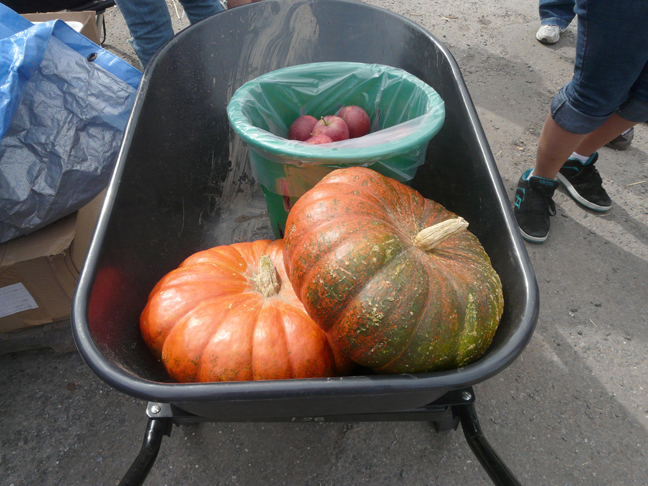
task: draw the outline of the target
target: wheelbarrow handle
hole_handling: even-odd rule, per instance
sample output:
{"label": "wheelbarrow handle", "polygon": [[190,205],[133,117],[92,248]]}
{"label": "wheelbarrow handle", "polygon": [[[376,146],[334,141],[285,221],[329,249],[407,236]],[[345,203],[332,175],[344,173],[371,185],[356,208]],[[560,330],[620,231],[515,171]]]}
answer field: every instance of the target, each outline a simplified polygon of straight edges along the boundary
{"label": "wheelbarrow handle", "polygon": [[[438,432],[455,429],[460,421],[466,439],[472,451],[490,478],[496,486],[522,486],[488,442],[481,429],[474,404],[474,393],[471,387],[466,389],[453,391],[425,407],[398,413],[367,417],[369,421],[412,420],[432,420]],[[172,405],[160,403],[149,403],[147,410],[149,418],[141,450],[124,477],[118,485],[123,486],[141,486],[146,478],[156,460],[164,434],[170,436],[173,424],[193,423],[213,420],[209,418],[178,412]],[[358,416],[345,416],[345,420],[358,420]]]}
{"label": "wheelbarrow handle", "polygon": [[523,486],[521,484],[487,441],[481,429],[474,404],[473,402],[456,406],[460,419],[465,437],[471,449],[480,463],[496,486]]}
{"label": "wheelbarrow handle", "polygon": [[171,418],[149,418],[141,450],[124,477],[123,477],[118,486],[141,486],[144,482],[149,472],[156,460],[161,444],[164,435],[170,436],[173,423]]}

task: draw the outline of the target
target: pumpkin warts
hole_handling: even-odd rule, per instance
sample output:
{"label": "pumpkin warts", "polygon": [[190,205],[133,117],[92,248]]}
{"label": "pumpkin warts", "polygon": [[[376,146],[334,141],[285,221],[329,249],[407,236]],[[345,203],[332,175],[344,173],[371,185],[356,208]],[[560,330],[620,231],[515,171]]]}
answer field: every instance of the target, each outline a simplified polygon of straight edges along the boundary
{"label": "pumpkin warts", "polygon": [[284,256],[287,273],[296,293],[313,319],[326,331],[338,348],[356,362],[384,373],[425,372],[462,367],[479,358],[490,346],[504,307],[501,282],[481,244],[467,228],[468,223],[436,202],[425,199],[413,189],[363,167],[335,170],[298,200],[288,217]]}

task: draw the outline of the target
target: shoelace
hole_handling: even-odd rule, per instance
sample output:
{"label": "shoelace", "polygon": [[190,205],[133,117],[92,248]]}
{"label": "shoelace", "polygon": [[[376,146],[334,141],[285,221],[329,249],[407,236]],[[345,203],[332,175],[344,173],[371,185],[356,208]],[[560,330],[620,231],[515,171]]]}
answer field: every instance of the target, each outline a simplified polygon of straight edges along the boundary
{"label": "shoelace", "polygon": [[602,179],[599,173],[593,163],[589,165],[585,166],[582,170],[581,174],[579,174],[579,178],[588,179],[598,184],[602,184]]}
{"label": "shoelace", "polygon": [[536,193],[532,193],[533,195],[528,202],[528,213],[542,214],[543,215],[547,213],[551,216],[554,216],[556,213],[555,203],[550,195],[540,194]]}

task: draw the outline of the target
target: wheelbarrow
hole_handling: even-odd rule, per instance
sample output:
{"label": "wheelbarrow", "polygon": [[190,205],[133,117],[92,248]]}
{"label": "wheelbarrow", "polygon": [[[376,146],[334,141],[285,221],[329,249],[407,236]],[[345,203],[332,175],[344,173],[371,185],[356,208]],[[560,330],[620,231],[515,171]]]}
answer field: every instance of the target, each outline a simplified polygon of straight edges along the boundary
{"label": "wheelbarrow", "polygon": [[[530,340],[536,324],[539,304],[537,283],[486,138],[459,69],[448,49],[422,27],[394,13],[357,2],[340,0],[267,0],[220,13],[183,31],[156,54],[145,70],[114,172],[77,287],[72,310],[73,334],[82,357],[94,372],[110,386],[126,394],[149,402],[146,410],[149,420],[142,448],[120,484],[142,484],[155,461],[164,435],[169,435],[173,425],[212,421],[217,422],[430,421],[438,432],[456,429],[461,422],[467,442],[493,481],[500,485],[520,484],[482,434],[474,407],[475,395],[472,386],[491,378],[512,363]],[[489,255],[502,281],[506,307],[493,343],[481,359],[458,370],[417,374],[381,375],[361,374],[339,378],[181,384],[172,382],[163,367],[148,350],[139,333],[139,317],[149,293],[159,279],[192,253],[214,246],[273,237],[261,189],[252,176],[246,145],[231,131],[225,109],[235,89],[257,76],[286,66],[326,61],[345,61],[383,64],[401,68],[433,87],[445,101],[446,117],[443,127],[428,145],[426,159],[410,183],[417,191],[465,218]]]}

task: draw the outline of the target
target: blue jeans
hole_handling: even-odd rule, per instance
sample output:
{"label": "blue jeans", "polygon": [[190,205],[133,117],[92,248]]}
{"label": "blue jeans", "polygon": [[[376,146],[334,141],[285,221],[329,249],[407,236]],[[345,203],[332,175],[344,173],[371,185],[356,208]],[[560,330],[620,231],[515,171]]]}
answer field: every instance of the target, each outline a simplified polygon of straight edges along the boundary
{"label": "blue jeans", "polygon": [[[115,0],[120,10],[128,27],[131,37],[130,42],[141,63],[144,68],[152,56],[161,47],[174,36],[170,14],[165,0]],[[179,0],[183,7],[191,24],[195,23],[205,18],[220,12],[223,10],[219,0]]]}
{"label": "blue jeans", "polygon": [[563,29],[567,27],[575,17],[574,9],[575,5],[575,0],[539,0],[539,14],[541,21],[541,25],[556,25]]}
{"label": "blue jeans", "polygon": [[560,90],[553,100],[551,106],[552,117],[562,128],[572,133],[583,134],[590,133],[599,127],[614,113],[629,121],[642,122],[648,119],[648,1],[620,0],[613,2],[605,0],[577,0],[575,11],[578,18],[578,31],[573,79]]}

